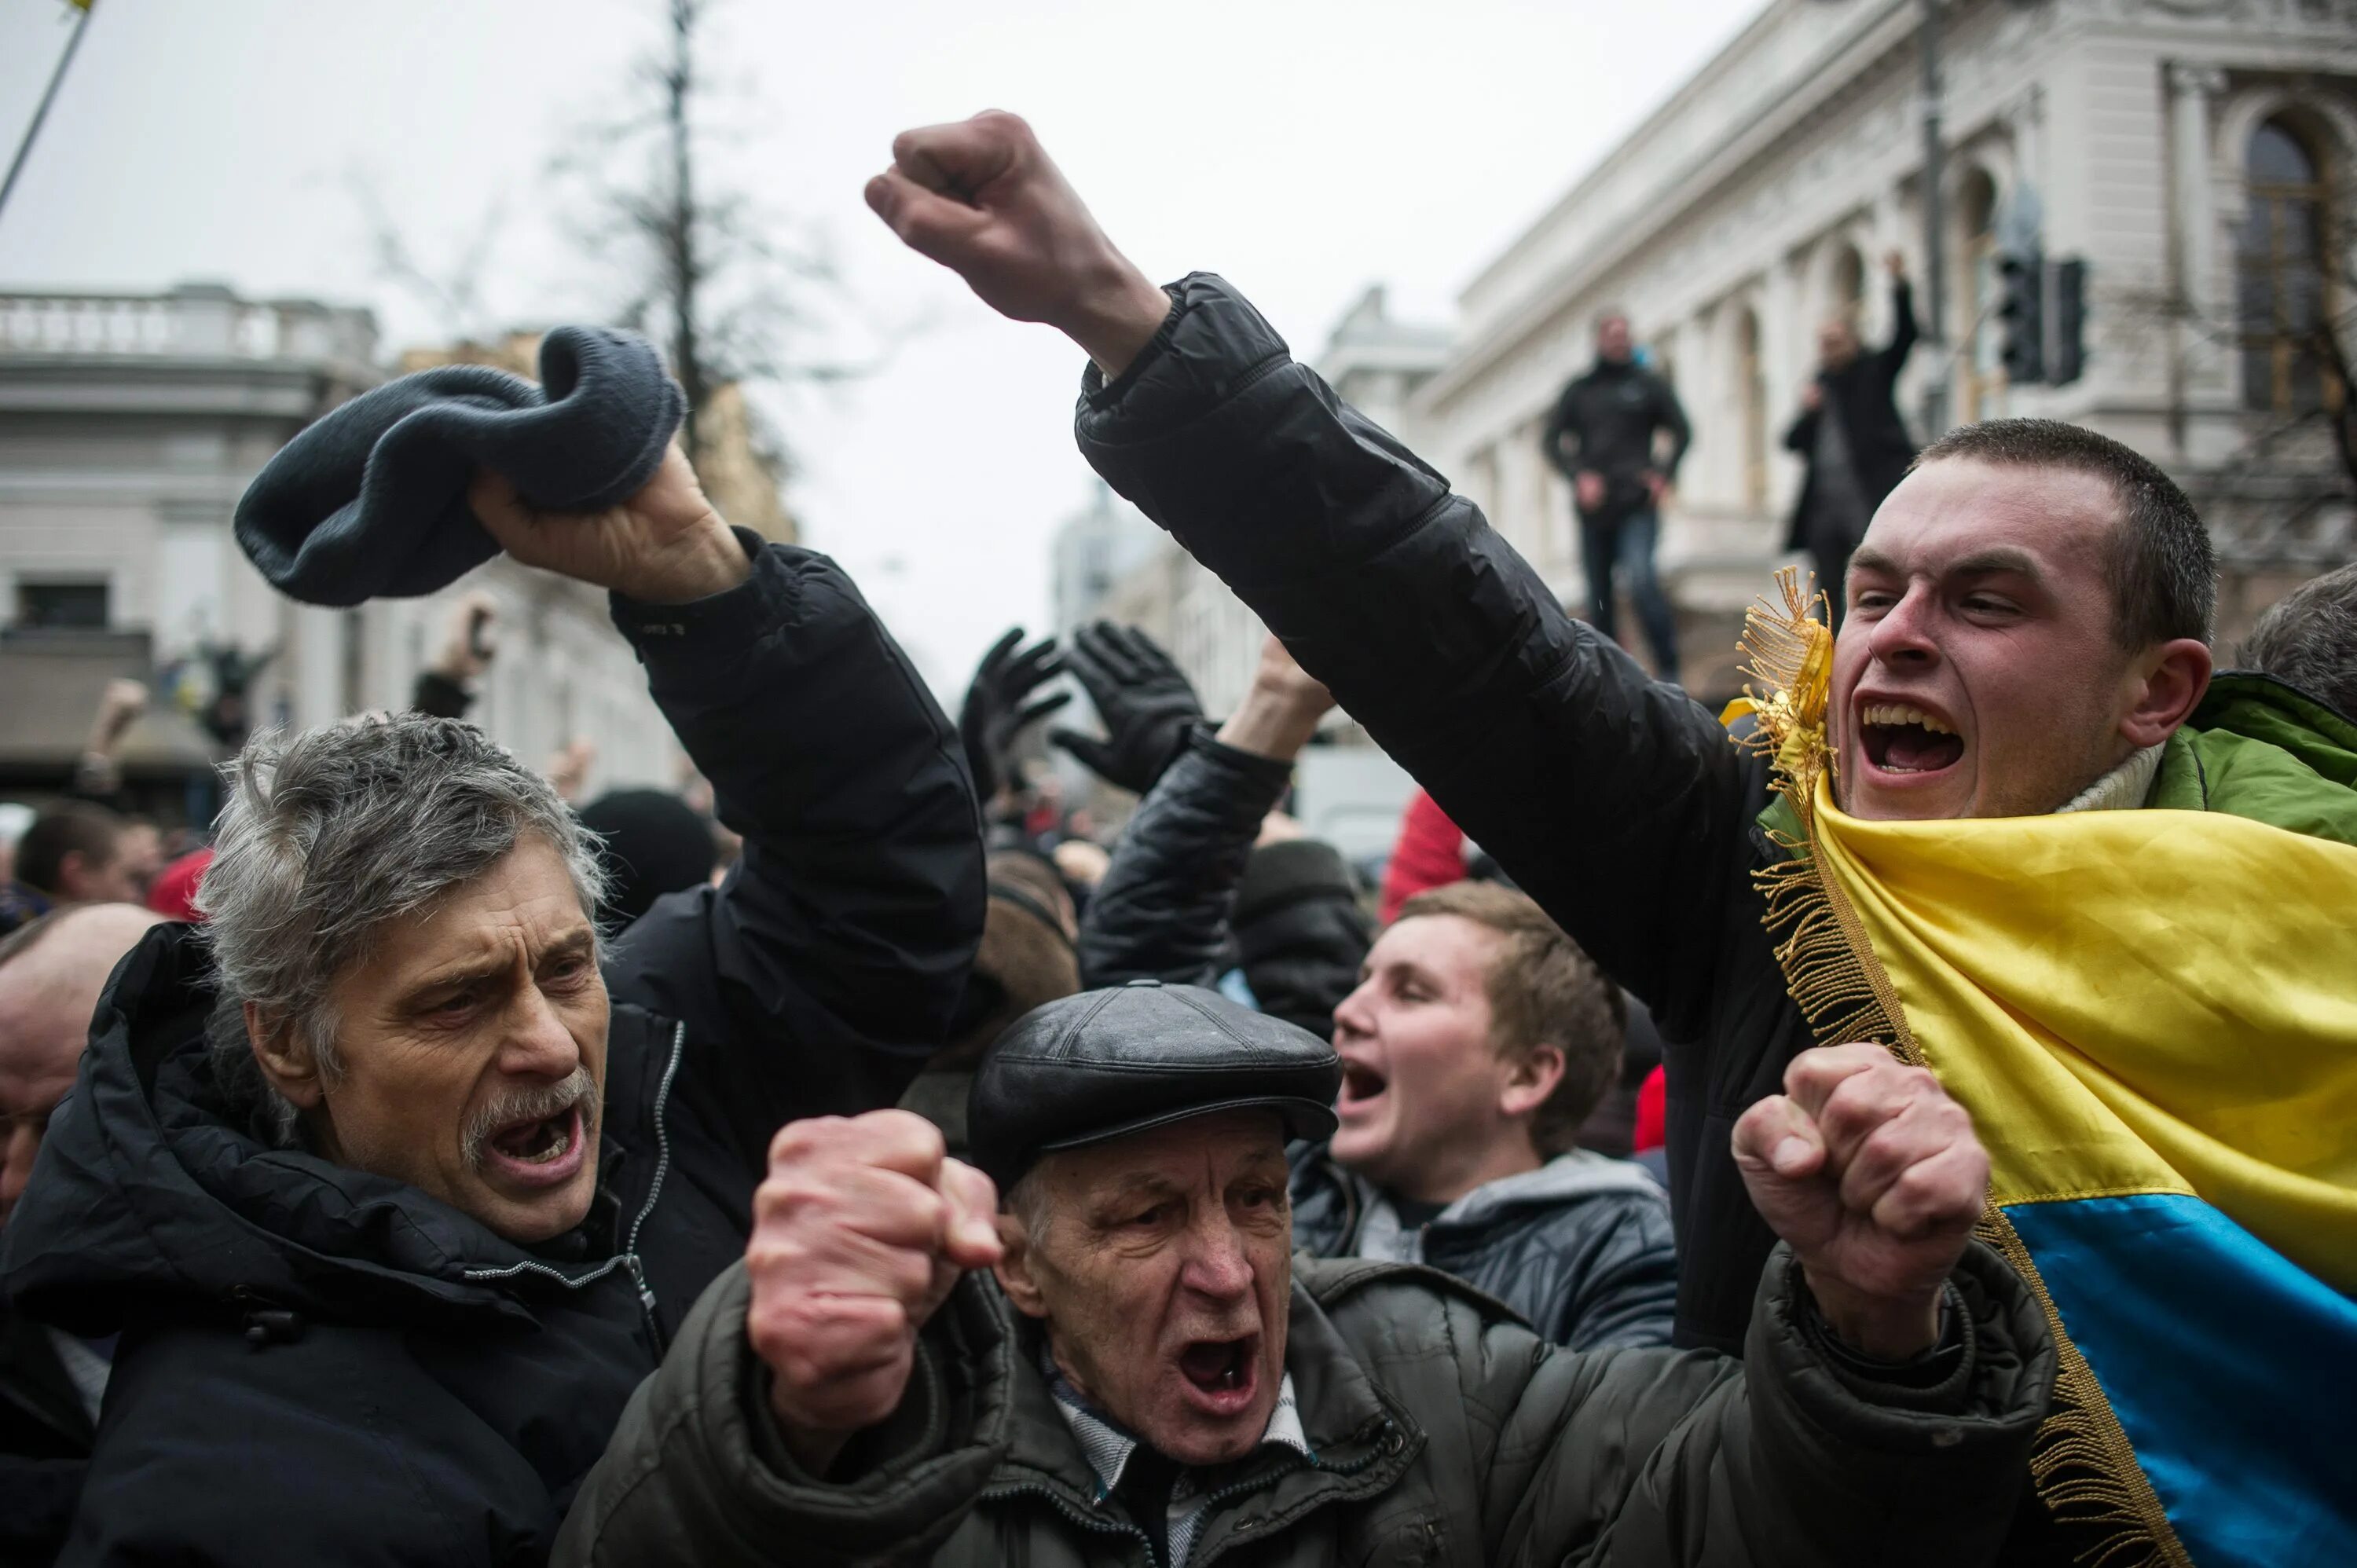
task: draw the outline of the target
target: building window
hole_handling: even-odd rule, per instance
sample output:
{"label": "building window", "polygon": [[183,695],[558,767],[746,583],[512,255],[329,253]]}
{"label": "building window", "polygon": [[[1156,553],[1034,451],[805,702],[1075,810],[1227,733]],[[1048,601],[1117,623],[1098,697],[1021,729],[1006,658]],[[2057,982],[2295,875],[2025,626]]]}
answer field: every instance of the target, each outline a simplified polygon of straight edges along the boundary
{"label": "building window", "polygon": [[109,588],[106,581],[20,582],[17,586],[15,623],[19,628],[105,628],[109,623]]}
{"label": "building window", "polygon": [[1965,350],[1959,358],[1961,421],[1968,424],[1999,416],[2004,413],[2003,323],[1995,308],[2002,296],[2001,257],[1996,235],[1996,192],[1994,180],[1986,171],[1975,170],[1964,183],[1960,207],[1962,277],[1964,281],[1963,316],[1967,324]]}
{"label": "building window", "polygon": [[2322,407],[2328,394],[2315,339],[2324,324],[2329,282],[2323,259],[2329,218],[2325,169],[2314,143],[2282,116],[2263,123],[2252,136],[2246,158],[2247,206],[2237,245],[2240,335],[2245,405],[2285,414]]}
{"label": "building window", "polygon": [[1755,511],[1764,510],[1768,494],[1767,383],[1758,317],[1748,306],[1740,312],[1737,326],[1738,386],[1741,402],[1743,492],[1747,507]]}

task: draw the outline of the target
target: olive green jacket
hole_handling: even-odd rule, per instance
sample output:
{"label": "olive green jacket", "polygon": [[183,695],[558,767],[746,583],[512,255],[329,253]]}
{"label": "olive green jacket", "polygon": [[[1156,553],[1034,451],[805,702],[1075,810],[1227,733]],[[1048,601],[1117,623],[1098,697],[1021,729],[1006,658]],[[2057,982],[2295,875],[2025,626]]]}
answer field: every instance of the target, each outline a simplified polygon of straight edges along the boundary
{"label": "olive green jacket", "polygon": [[[1269,1444],[1219,1480],[1189,1562],[1242,1565],[1594,1564],[1738,1568],[1768,1563],[1957,1566],[1992,1562],[2025,1476],[2031,1436],[2047,1408],[2055,1354],[2038,1308],[1996,1255],[1975,1245],[1958,1270],[1950,1302],[1963,1326],[1963,1352],[1939,1386],[1917,1390],[1869,1379],[1828,1348],[1789,1251],[1779,1251],[1761,1283],[1745,1360],[1648,1348],[1574,1354],[1543,1343],[1495,1303],[1445,1275],[1408,1265],[1298,1260],[1286,1358],[1310,1454]],[[968,1277],[926,1330],[902,1410],[845,1453],[824,1482],[803,1475],[786,1454],[770,1415],[765,1372],[744,1337],[748,1283],[741,1267],[715,1283],[657,1373],[641,1387],[566,1520],[554,1560],[561,1565],[910,1563],[1044,1568],[1148,1563],[1149,1544],[1118,1501],[1099,1499],[1097,1479],[1052,1403],[1030,1337],[986,1274]]]}

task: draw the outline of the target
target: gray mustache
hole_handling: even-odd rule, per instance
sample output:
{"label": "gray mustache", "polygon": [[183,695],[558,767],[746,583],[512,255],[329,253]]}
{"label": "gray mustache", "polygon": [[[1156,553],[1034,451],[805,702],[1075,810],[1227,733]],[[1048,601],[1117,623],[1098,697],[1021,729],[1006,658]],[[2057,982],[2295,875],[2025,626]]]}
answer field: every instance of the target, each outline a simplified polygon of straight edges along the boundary
{"label": "gray mustache", "polygon": [[540,1089],[515,1091],[499,1097],[470,1116],[462,1130],[461,1155],[469,1169],[480,1170],[490,1138],[501,1128],[523,1121],[538,1121],[555,1117],[579,1104],[585,1136],[599,1126],[600,1095],[596,1082],[585,1067],[578,1067],[566,1079]]}

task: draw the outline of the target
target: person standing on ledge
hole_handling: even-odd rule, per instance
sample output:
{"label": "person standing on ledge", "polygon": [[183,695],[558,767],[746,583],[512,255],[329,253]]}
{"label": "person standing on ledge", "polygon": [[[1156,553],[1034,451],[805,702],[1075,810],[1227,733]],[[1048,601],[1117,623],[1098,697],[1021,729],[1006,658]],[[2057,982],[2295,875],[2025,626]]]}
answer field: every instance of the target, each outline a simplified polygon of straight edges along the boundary
{"label": "person standing on ledge", "polygon": [[1792,515],[1785,549],[1809,551],[1836,628],[1846,610],[1845,580],[1849,559],[1879,506],[1908,471],[1917,450],[1896,404],[1895,387],[1918,335],[1903,255],[1894,248],[1885,259],[1892,281],[1893,332],[1889,344],[1875,354],[1863,354],[1855,327],[1845,316],[1827,319],[1818,328],[1819,369],[1802,396],[1803,411],[1787,433],[1784,445],[1807,464],[1806,478]]}
{"label": "person standing on ledge", "polygon": [[[1672,485],[1692,432],[1670,384],[1636,360],[1627,316],[1614,308],[1596,321],[1596,362],[1564,389],[1542,438],[1546,458],[1573,484],[1591,620],[1607,638],[1617,638],[1616,568],[1625,580],[1662,680],[1676,682],[1679,673],[1674,615],[1655,569],[1660,502]],[[1665,430],[1670,437],[1666,456],[1655,460],[1655,435]]]}

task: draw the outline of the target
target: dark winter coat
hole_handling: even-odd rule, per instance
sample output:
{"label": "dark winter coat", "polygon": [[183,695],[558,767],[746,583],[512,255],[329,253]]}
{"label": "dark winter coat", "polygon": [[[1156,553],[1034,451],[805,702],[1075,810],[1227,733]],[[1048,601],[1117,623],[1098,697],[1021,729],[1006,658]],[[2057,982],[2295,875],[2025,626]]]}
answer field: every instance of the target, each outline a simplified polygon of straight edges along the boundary
{"label": "dark winter coat", "polygon": [[87,1406],[55,1348],[48,1329],[0,1305],[0,1565],[40,1563],[51,1561],[69,1527],[82,1483],[94,1429]]}
{"label": "dark winter coat", "polygon": [[[1217,1487],[1195,1534],[1189,1564],[1265,1568],[1485,1568],[1580,1563],[1598,1568],[1746,1568],[1754,1563],[1962,1568],[1991,1562],[2051,1386],[2054,1351],[2038,1307],[1996,1255],[1975,1247],[1956,1274],[1954,1348],[1931,1363],[1936,1380],[1865,1365],[1829,1343],[1788,1254],[1762,1281],[1747,1362],[1661,1349],[1576,1354],[1545,1346],[1487,1299],[1438,1273],[1405,1265],[1298,1262],[1286,1354],[1308,1453],[1266,1444]],[[902,1410],[847,1449],[825,1481],[813,1480],[787,1455],[744,1331],[748,1287],[740,1269],[708,1292],[659,1375],[642,1388],[567,1520],[555,1560],[569,1568],[880,1563],[1069,1568],[1148,1564],[1149,1544],[1118,1494],[1105,1498],[1039,1371],[1038,1343],[986,1275],[969,1276],[926,1327]]]}
{"label": "dark winter coat", "polygon": [[[1893,285],[1894,330],[1890,343],[1876,353],[1860,353],[1840,371],[1820,372],[1816,381],[1825,403],[1839,412],[1867,518],[1903,477],[1917,450],[1896,403],[1895,387],[1918,333],[1909,283],[1901,277]],[[1783,445],[1809,461],[1809,471],[1789,523],[1786,550],[1809,548],[1809,523],[1818,478],[1813,459],[1820,413],[1805,410],[1787,431]]]}
{"label": "dark winter coat", "polygon": [[[1599,361],[1565,387],[1543,432],[1544,451],[1548,460],[1568,479],[1581,471],[1596,471],[1606,480],[1606,498],[1597,515],[1611,514],[1642,505],[1649,499],[1643,478],[1651,472],[1673,480],[1690,440],[1690,426],[1674,392],[1662,377],[1632,362]],[[1653,453],[1656,431],[1668,431],[1672,441],[1666,456],[1657,460]]]}
{"label": "dark winter coat", "polygon": [[847,580],[823,556],[769,546],[747,585],[686,607],[613,605],[662,706],[747,849],[726,885],[664,897],[615,942],[606,969],[612,1005],[598,1194],[586,1225],[548,1246],[524,1249],[413,1187],[261,1143],[215,1080],[202,1034],[218,999],[196,932],[162,927],[132,953],[102,998],[78,1084],[56,1116],[0,1253],[6,1289],[20,1309],[83,1332],[123,1331],[73,1536],[61,1561],[72,1564],[532,1564],[543,1562],[572,1494],[700,1292],[741,1252],[770,1136],[785,1119],[888,1105],[944,1034],[980,929],[984,890],[977,813],[954,732]]}
{"label": "dark winter coat", "polygon": [[1516,1311],[1544,1339],[1577,1350],[1669,1344],[1674,1319],[1677,1267],[1667,1196],[1649,1174],[1629,1162],[1576,1150],[1531,1171],[1492,1181],[1459,1199],[1415,1232],[1403,1232],[1395,1211],[1371,1183],[1341,1167],[1323,1148],[1304,1147],[1294,1153],[1291,1184],[1296,1247],[1326,1258],[1368,1257],[1420,1262],[1466,1281]]}
{"label": "dark winter coat", "polygon": [[1306,839],[1253,848],[1263,819],[1280,800],[1291,774],[1290,765],[1223,745],[1200,726],[1135,812],[1082,918],[1078,943],[1084,987],[1114,986],[1140,977],[1211,987],[1238,969],[1258,1008],[1327,1038],[1332,1035],[1332,1011],[1353,988],[1372,937],[1350,871],[1331,846]]}

